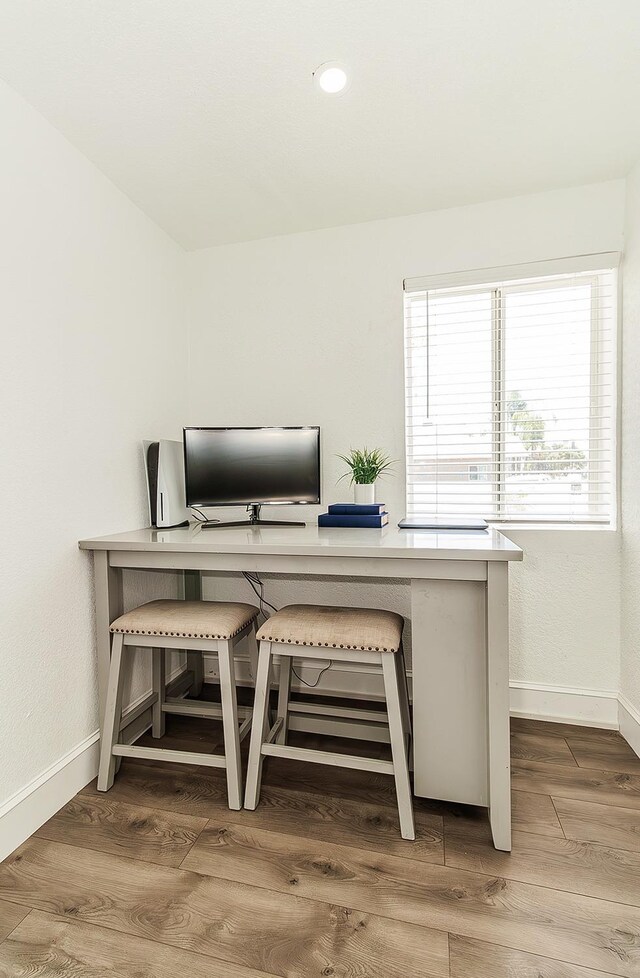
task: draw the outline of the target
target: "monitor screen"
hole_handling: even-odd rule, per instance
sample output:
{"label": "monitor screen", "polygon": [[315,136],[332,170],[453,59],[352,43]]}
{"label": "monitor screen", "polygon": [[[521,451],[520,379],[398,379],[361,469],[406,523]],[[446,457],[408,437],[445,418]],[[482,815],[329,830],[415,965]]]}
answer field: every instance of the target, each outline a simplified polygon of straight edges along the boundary
{"label": "monitor screen", "polygon": [[186,499],[188,506],[221,506],[261,504],[320,503],[320,427],[212,428],[184,428]]}

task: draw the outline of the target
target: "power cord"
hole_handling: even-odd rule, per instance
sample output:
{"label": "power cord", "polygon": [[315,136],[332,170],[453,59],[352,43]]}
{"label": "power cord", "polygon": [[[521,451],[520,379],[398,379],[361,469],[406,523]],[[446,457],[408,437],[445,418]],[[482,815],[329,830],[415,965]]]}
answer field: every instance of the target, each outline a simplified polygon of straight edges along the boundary
{"label": "power cord", "polygon": [[200,523],[216,523],[220,522],[219,519],[208,519],[198,508],[191,506],[190,509],[193,514],[196,517],[196,521]]}
{"label": "power cord", "polygon": [[244,577],[250,585],[259,601],[260,606],[260,610],[266,619],[271,616],[265,611],[265,607],[269,608],[275,613],[278,609],[264,598],[264,584],[255,572],[242,572]]}
{"label": "power cord", "polygon": [[[275,606],[266,600],[264,596],[264,583],[260,578],[256,572],[246,572],[242,571],[243,577],[247,580],[259,601],[260,611],[267,620],[270,616],[264,608],[268,608],[275,612],[278,610]],[[300,683],[309,688],[316,688],[325,672],[332,666],[332,660],[329,660],[327,665],[321,669],[314,683],[308,682],[299,675],[292,663],[291,670]]]}
{"label": "power cord", "polygon": [[310,683],[303,679],[297,672],[295,668],[292,663],[291,669],[296,678],[304,685],[309,688],[316,688],[319,684],[321,678],[324,674],[332,665],[332,660],[329,660],[327,666],[323,667],[319,673],[314,683]]}

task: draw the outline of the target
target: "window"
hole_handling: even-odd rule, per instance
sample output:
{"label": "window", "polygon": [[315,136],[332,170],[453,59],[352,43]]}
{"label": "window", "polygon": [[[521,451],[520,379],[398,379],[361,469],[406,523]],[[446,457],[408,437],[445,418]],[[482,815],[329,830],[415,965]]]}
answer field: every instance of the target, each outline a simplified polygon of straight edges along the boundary
{"label": "window", "polygon": [[489,479],[490,475],[490,466],[486,464],[480,465],[473,464],[469,466],[469,481],[485,481]]}
{"label": "window", "polygon": [[617,255],[606,254],[559,261],[405,282],[407,514],[481,516],[493,522],[610,523],[615,514],[615,344]]}

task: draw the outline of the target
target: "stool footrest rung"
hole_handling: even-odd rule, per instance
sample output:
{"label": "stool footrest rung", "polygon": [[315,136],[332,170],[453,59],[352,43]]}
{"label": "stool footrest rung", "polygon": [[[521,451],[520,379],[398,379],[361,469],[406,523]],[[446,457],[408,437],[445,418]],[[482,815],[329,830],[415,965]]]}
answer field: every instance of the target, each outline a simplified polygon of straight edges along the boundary
{"label": "stool footrest rung", "polygon": [[[172,697],[166,699],[162,705],[162,709],[164,713],[221,720],[223,715],[221,704]],[[251,707],[238,706],[238,717],[251,717],[252,711]]]}
{"label": "stool footrest rung", "polygon": [[252,723],[252,714],[246,717],[240,726],[238,733],[239,739],[241,743],[251,729]]}
{"label": "stool footrest rung", "polygon": [[180,763],[221,768],[226,767],[226,760],[225,756],[184,751],[180,751],[163,748],[151,748],[134,745],[115,744],[112,749],[113,755],[151,760],[155,759]]}
{"label": "stool footrest rung", "polygon": [[265,744],[272,744],[276,739],[283,725],[284,721],[283,717],[278,717],[275,722],[269,731],[266,739]]}
{"label": "stool footrest rung", "polygon": [[[261,753],[267,756],[280,757],[352,769],[393,775],[394,769],[392,761],[343,754],[276,744],[268,741],[262,744]],[[269,734],[270,739],[272,735],[277,736],[277,730],[278,724],[274,724]]]}
{"label": "stool footrest rung", "polygon": [[119,730],[123,730],[137,719],[146,711],[154,706],[158,699],[157,693],[152,692],[145,697],[136,707],[126,713],[123,712],[120,722]]}
{"label": "stool footrest rung", "polygon": [[364,709],[312,703],[304,701],[294,701],[290,700],[288,704],[289,713],[297,713],[322,716],[332,719],[346,719],[388,725],[387,711],[368,710]]}

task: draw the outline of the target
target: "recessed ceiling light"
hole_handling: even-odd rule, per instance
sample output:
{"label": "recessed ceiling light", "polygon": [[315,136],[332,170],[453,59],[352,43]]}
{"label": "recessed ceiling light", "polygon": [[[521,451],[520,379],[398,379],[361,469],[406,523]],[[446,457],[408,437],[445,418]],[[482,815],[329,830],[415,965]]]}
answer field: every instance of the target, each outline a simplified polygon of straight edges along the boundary
{"label": "recessed ceiling light", "polygon": [[336,62],[328,62],[321,65],[314,71],[313,75],[316,86],[324,93],[329,94],[339,94],[345,91],[349,84],[349,80],[346,68],[342,65]]}

